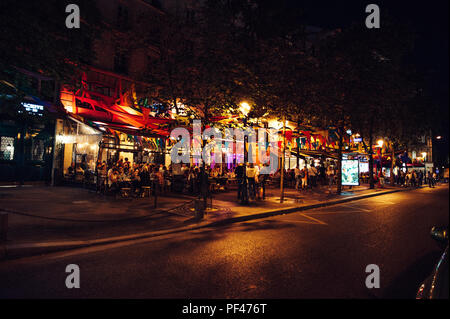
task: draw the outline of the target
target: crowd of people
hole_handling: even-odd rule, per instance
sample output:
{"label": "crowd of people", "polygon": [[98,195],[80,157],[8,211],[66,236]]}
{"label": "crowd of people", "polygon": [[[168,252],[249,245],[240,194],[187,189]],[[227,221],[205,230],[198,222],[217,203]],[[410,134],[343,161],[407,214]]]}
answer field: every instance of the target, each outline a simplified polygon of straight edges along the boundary
{"label": "crowd of people", "polygon": [[131,163],[126,157],[123,161],[122,159],[113,164],[108,164],[104,161],[97,164],[98,181],[97,186],[99,192],[105,192],[118,193],[120,189],[127,188],[131,189],[132,193],[138,196],[143,195],[142,188],[146,186],[156,188],[163,193],[168,191],[170,186],[170,173],[166,166],[146,163]]}
{"label": "crowd of people", "polygon": [[[299,191],[304,191],[312,189],[320,185],[327,185],[331,188],[336,182],[336,166],[331,164],[325,166],[323,163],[320,165],[303,165],[303,168],[298,167],[291,169],[285,169],[283,173],[284,179],[283,183],[288,187],[294,188]],[[238,199],[245,201],[249,199],[247,197],[254,198],[255,196],[265,198],[266,184],[270,181],[279,186],[282,172],[280,168],[273,174],[261,174],[261,170],[258,165],[247,164],[244,177],[244,166],[240,165],[236,167],[235,174],[238,181]]]}
{"label": "crowd of people", "polygon": [[[236,178],[235,172],[226,168],[214,167],[214,168],[182,164],[178,171],[171,164],[167,167],[161,164],[141,163],[131,163],[127,158],[121,159],[114,163],[97,162],[97,174],[98,178],[97,187],[98,192],[118,193],[123,188],[131,189],[132,194],[139,196],[143,195],[142,188],[150,187],[161,195],[170,191],[176,190],[193,195],[198,195],[202,190],[202,185],[208,185],[212,182],[216,183],[220,183],[226,186],[228,180],[232,180]],[[204,168],[206,174],[201,174]]]}
{"label": "crowd of people", "polygon": [[[181,164],[175,172],[172,165],[166,166],[160,164],[140,163],[131,163],[126,157],[114,163],[98,162],[97,167],[97,188],[99,192],[106,192],[117,193],[124,188],[130,189],[135,196],[143,196],[143,187],[149,187],[153,190],[163,194],[173,190],[193,195],[200,195],[206,189],[209,193],[211,184],[222,186],[226,189],[229,184],[234,181],[237,186],[237,198],[246,202],[250,198],[265,197],[266,184],[270,181],[278,186],[281,178],[281,168],[273,174],[261,174],[262,166],[247,163],[237,165],[234,169],[230,169],[225,166],[221,167],[217,165],[213,167]],[[329,191],[337,182],[337,164],[332,162],[322,162],[318,165],[310,164],[285,170],[284,175],[285,186],[301,191],[310,190],[320,185],[329,187]],[[424,184],[434,187],[437,177],[432,172],[424,173],[418,170],[405,171],[395,166],[393,172],[395,185],[405,187],[418,187]],[[386,180],[385,171],[380,169],[373,177],[376,184],[384,184]],[[369,173],[360,173],[360,181],[367,184],[369,180]]]}
{"label": "crowd of people", "polygon": [[[438,177],[436,173],[431,171],[425,172],[421,170],[410,169],[409,171],[404,170],[397,166],[394,166],[393,173],[394,185],[401,187],[420,187],[424,185],[428,185],[430,187],[434,187],[438,181]],[[383,185],[390,182],[390,176],[386,176],[386,172],[384,168],[383,170],[378,170],[378,173],[373,174],[374,183]],[[365,183],[369,183],[369,173],[360,173],[360,179]]]}
{"label": "crowd of people", "polygon": [[435,186],[438,177],[436,173],[431,171],[425,172],[421,170],[417,170],[411,169],[406,172],[398,167],[395,167],[393,171],[394,177],[394,184],[404,187],[419,187],[427,183],[430,188]]}
{"label": "crowd of people", "polygon": [[[237,165],[234,169],[217,166],[213,167],[182,164],[180,168],[175,171],[171,165],[167,166],[156,164],[131,162],[126,158],[113,163],[97,162],[97,191],[102,192],[117,193],[124,188],[130,189],[137,196],[143,195],[142,188],[147,186],[161,193],[173,191],[175,187],[179,191],[198,196],[202,191],[202,185],[207,185],[209,191],[211,184],[222,186],[226,189],[228,185],[234,181],[238,189],[238,198],[247,197],[265,196],[266,184],[269,180],[279,182],[281,175],[280,169],[273,174],[261,174],[261,166],[250,163]],[[284,179],[286,184],[299,190],[310,189],[320,184],[327,184],[332,185],[335,181],[336,172],[333,166],[328,166],[328,171],[321,166],[308,165],[302,168],[289,169],[284,171]],[[204,168],[206,174],[201,174]]]}

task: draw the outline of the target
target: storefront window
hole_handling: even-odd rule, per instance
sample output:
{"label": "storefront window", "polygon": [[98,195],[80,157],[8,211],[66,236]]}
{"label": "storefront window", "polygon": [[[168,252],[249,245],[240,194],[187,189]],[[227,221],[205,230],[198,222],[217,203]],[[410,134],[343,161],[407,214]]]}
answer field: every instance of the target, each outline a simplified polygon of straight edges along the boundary
{"label": "storefront window", "polygon": [[3,160],[12,161],[14,157],[14,137],[3,137],[2,135],[1,139],[0,152],[0,160]]}

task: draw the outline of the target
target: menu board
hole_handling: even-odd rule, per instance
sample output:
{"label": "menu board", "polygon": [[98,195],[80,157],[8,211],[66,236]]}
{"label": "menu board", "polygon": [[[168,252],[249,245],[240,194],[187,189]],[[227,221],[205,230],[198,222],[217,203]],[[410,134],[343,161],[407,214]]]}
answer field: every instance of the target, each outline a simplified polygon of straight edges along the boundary
{"label": "menu board", "polygon": [[359,184],[359,160],[342,160],[342,185],[354,186],[358,186]]}

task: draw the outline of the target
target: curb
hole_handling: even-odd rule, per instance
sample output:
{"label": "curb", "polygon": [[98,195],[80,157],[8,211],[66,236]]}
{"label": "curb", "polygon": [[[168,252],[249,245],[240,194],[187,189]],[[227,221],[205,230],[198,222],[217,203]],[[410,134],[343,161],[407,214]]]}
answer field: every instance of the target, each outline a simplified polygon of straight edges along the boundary
{"label": "curb", "polygon": [[38,255],[54,252],[73,249],[90,247],[105,244],[111,244],[119,242],[129,241],[139,239],[149,238],[195,230],[212,227],[216,227],[246,221],[260,219],[281,215],[289,214],[301,211],[330,206],[363,199],[389,194],[413,190],[414,189],[396,189],[370,194],[353,196],[343,199],[334,200],[321,203],[276,210],[244,216],[233,217],[218,221],[200,224],[200,225],[181,227],[170,230],[166,230],[143,233],[89,240],[85,240],[58,242],[51,242],[8,245],[0,245],[0,260],[13,259]]}
{"label": "curb", "polygon": [[322,203],[315,204],[295,207],[284,209],[280,209],[256,214],[236,217],[234,217],[211,223],[207,225],[209,227],[220,226],[232,223],[264,218],[293,213],[318,208],[330,206],[372,197],[399,192],[407,191],[411,189],[406,189],[402,190],[393,190],[376,193],[372,194],[352,196],[344,199],[335,200]]}

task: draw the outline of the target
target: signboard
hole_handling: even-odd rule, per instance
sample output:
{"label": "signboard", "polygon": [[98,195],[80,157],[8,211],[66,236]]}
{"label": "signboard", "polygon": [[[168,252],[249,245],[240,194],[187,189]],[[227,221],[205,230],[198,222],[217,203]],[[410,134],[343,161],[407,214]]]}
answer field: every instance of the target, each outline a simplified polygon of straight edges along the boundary
{"label": "signboard", "polygon": [[[42,105],[35,104],[22,102],[21,104],[26,111],[30,114],[32,114],[42,116],[44,108],[44,106]],[[19,113],[22,113],[22,111],[19,111]]]}
{"label": "signboard", "polygon": [[359,160],[342,160],[342,185],[353,186],[358,186],[359,184]]}
{"label": "signboard", "polygon": [[369,171],[369,163],[367,162],[360,162],[359,165],[359,169],[360,173],[368,173]]}

